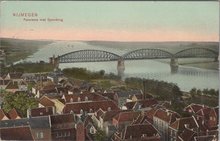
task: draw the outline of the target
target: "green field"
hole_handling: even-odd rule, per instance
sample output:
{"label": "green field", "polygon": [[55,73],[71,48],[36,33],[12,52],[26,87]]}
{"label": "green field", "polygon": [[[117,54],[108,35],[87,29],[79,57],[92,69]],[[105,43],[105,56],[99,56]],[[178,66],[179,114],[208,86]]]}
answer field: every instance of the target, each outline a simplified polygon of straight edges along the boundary
{"label": "green field", "polygon": [[39,48],[43,47],[48,44],[52,43],[52,41],[48,41],[34,40],[26,40],[16,39],[0,38],[0,41],[1,49],[3,49],[6,53],[7,58],[6,59],[7,64],[10,64],[14,62],[18,61],[22,59],[24,59],[36,52]]}

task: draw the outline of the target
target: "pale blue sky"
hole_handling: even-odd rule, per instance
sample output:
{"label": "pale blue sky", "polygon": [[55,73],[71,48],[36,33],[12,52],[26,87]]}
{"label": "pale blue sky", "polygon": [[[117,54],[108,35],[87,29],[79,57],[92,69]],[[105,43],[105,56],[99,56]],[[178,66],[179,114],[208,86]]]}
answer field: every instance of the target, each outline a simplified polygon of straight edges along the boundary
{"label": "pale blue sky", "polygon": [[[158,30],[162,29],[167,31],[192,32],[202,35],[208,34],[213,35],[218,35],[219,27],[219,2],[163,2],[125,1],[118,2],[112,1],[89,1],[85,2],[75,1],[67,1],[63,2],[57,1],[42,1],[44,2],[36,1],[9,1],[1,3],[1,28],[9,31],[21,29],[27,30],[32,28],[35,32],[41,29],[74,29],[97,30],[101,31],[107,30],[133,32],[150,32],[153,30]],[[18,17],[13,17],[12,14],[18,12],[34,12],[38,13],[38,18],[62,18],[65,22],[52,22],[48,23],[40,22],[31,23],[22,21],[22,18]]]}

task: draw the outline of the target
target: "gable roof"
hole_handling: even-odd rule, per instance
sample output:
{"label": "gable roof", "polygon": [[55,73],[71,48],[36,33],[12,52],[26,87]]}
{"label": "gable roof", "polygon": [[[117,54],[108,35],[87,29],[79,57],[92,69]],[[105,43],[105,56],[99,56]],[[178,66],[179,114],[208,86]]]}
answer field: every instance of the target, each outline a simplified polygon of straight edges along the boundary
{"label": "gable roof", "polygon": [[8,73],[8,74],[11,80],[12,79],[21,79],[23,73],[19,72],[10,72],[12,73]]}
{"label": "gable roof", "polygon": [[67,113],[74,112],[76,114],[80,114],[80,111],[83,110],[83,112],[91,113],[92,111],[92,113],[96,111],[100,108],[104,111],[113,110],[119,110],[119,108],[113,101],[109,100],[104,100],[106,101],[86,101],[82,102],[68,103],[64,106],[63,111],[63,113]]}
{"label": "gable roof", "polygon": [[181,116],[177,113],[176,112],[164,109],[158,109],[154,115],[154,117],[156,117],[168,123],[169,124],[173,123],[175,121],[177,121],[175,120]]}
{"label": "gable roof", "polygon": [[14,119],[21,118],[21,116],[20,116],[15,108],[11,109],[8,113],[8,117],[9,115],[10,119]]}
{"label": "gable roof", "polygon": [[34,108],[30,110],[30,113],[31,117],[41,116],[52,115],[53,115],[53,107],[42,107],[40,108]]}
{"label": "gable roof", "polygon": [[160,137],[157,130],[150,124],[134,124],[136,125],[131,125],[127,126],[123,132],[122,133],[123,140],[130,139],[134,140],[134,139],[138,140],[136,139],[143,139],[144,136],[147,140],[148,137],[153,137],[160,138]]}
{"label": "gable roof", "polygon": [[207,106],[199,104],[191,103],[193,104],[191,104],[184,108],[184,111],[189,111],[190,110],[194,113],[196,113],[200,110],[204,108],[209,108]]}
{"label": "gable roof", "polygon": [[80,99],[80,101],[87,101],[85,100],[90,101],[101,101],[106,100],[108,99],[98,94],[94,93],[85,93],[83,94],[77,94],[63,95],[63,99],[64,98],[66,103],[74,102],[78,102],[78,99]]}
{"label": "gable roof", "polygon": [[2,140],[34,140],[33,136],[32,135],[31,130],[29,126],[22,126],[18,127],[4,128],[0,128],[0,133],[1,133],[0,135]]}
{"label": "gable roof", "polygon": [[47,106],[54,106],[55,105],[53,101],[52,101],[46,96],[44,96],[40,98],[39,103],[44,106],[46,107]]}
{"label": "gable roof", "polygon": [[175,122],[170,125],[170,127],[176,130],[178,130],[183,131],[186,127],[184,126],[189,126],[187,128],[191,129],[198,128],[199,128],[198,124],[195,119],[194,117],[187,117],[183,118],[178,118]]}
{"label": "gable roof", "polygon": [[118,123],[121,123],[135,120],[138,116],[139,116],[140,112],[128,111],[126,112],[122,112],[118,113],[115,117],[114,115],[114,119],[118,121]]}
{"label": "gable roof", "polygon": [[14,81],[16,82],[13,81],[10,81],[6,87],[5,89],[19,89],[18,82]]}
{"label": "gable roof", "polygon": [[130,102],[125,103],[125,105],[127,108],[128,109],[134,109],[136,104],[140,105],[140,108],[146,108],[152,106],[156,104],[158,104],[157,100],[153,99],[143,99],[145,100],[141,100]]}
{"label": "gable roof", "polygon": [[70,123],[76,122],[74,118],[74,115],[72,114],[64,114],[60,115],[52,115],[50,116],[51,122],[51,124],[52,126],[57,124]]}
{"label": "gable roof", "polygon": [[196,132],[193,131],[189,129],[185,129],[178,137],[178,140],[185,141],[193,141],[195,136],[197,135]]}

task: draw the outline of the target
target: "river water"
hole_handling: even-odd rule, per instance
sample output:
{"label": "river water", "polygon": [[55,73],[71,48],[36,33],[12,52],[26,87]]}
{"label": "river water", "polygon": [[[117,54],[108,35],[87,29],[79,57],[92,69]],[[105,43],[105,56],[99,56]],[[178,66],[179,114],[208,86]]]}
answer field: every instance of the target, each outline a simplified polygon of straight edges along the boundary
{"label": "river water", "polygon": [[[177,74],[170,74],[170,65],[166,63],[161,62],[157,60],[132,60],[130,61],[125,61],[125,77],[137,77],[153,79],[161,80],[169,82],[175,83],[184,91],[188,91],[194,87],[202,89],[206,88],[210,88],[219,89],[219,74],[217,70],[211,70],[185,66],[179,66],[179,70]],[[123,55],[123,54],[136,49],[134,48],[113,48],[100,46],[96,46],[90,45],[84,42],[59,41],[48,45],[42,48],[37,52],[27,58],[25,61],[32,62],[38,62],[41,60],[48,62],[50,57],[54,55],[60,55],[74,51],[79,50],[90,49],[103,50],[115,53],[119,55]],[[93,71],[105,70],[106,74],[112,72],[117,74],[117,61],[113,62],[100,62],[78,63],[64,63],[59,65],[61,69],[69,67],[82,67],[87,69]]]}

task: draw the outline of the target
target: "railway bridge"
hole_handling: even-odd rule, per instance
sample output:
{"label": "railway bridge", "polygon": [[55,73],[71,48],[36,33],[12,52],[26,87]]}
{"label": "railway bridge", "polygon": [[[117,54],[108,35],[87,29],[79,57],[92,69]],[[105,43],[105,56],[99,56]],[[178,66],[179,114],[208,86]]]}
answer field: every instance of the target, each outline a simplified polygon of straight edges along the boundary
{"label": "railway bridge", "polygon": [[57,68],[59,65],[59,63],[66,63],[87,62],[97,62],[114,61],[118,61],[117,66],[118,74],[119,76],[123,76],[125,68],[125,66],[124,61],[129,60],[134,60],[155,59],[170,59],[171,74],[172,73],[177,73],[178,71],[178,59],[181,58],[214,58],[215,61],[218,61],[219,52],[206,48],[188,48],[183,50],[182,50],[174,54],[171,53],[167,51],[160,49],[138,49],[127,53],[121,56],[111,52],[100,50],[81,50],[75,51],[61,55],[56,57],[54,56],[50,58],[50,62],[54,64]]}

